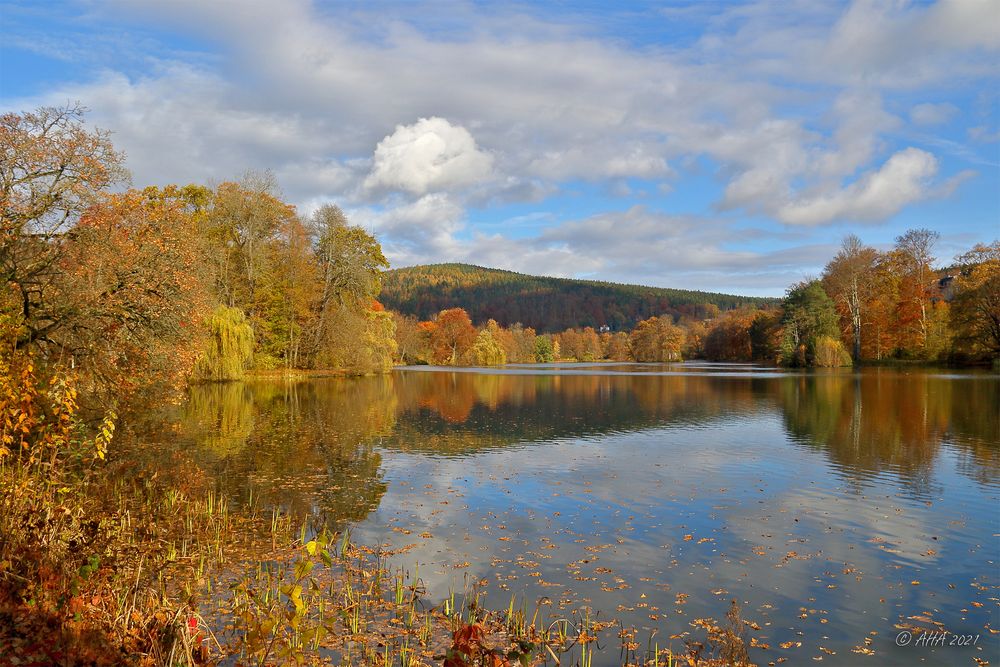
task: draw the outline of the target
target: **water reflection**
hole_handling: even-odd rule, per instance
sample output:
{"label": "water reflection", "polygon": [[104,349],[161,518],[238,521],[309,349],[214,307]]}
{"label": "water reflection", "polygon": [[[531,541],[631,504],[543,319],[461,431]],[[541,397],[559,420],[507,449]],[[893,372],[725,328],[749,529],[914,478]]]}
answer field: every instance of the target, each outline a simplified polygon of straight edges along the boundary
{"label": "water reflection", "polygon": [[[138,455],[157,456],[173,465],[182,457],[228,497],[244,502],[253,499],[256,506],[275,507],[299,515],[310,514],[334,524],[361,520],[377,506],[386,488],[381,475],[382,456],[375,446],[378,439],[393,433],[396,417],[396,396],[392,378],[384,377],[353,381],[215,383],[192,386],[187,401],[158,420],[132,420],[132,439],[142,444]],[[192,476],[189,466],[185,466],[183,475]],[[162,474],[172,474],[167,467]]]}
{"label": "water reflection", "polygon": [[[803,641],[801,653],[756,651],[759,664],[786,656],[793,665],[826,655],[827,663],[845,664],[873,630],[879,664],[912,664],[920,656],[893,648],[894,624],[928,611],[951,630],[981,632],[993,654],[999,647],[984,625],[1000,626],[994,593],[1000,522],[995,511],[1000,480],[1000,376],[890,371],[787,373],[734,366],[666,366],[577,366],[495,372],[400,370],[387,377],[199,386],[158,431],[147,425],[144,437],[161,443],[150,451],[184,455],[229,496],[271,504],[336,522],[350,521],[359,540],[416,546],[405,556],[433,591],[485,578],[503,606],[512,592],[569,605],[588,604],[628,623],[671,634],[688,630],[691,618],[722,614],[731,596],[742,600],[764,643]],[[968,661],[973,649],[937,656]]]}
{"label": "water reflection", "polygon": [[[733,364],[721,375],[702,365],[677,372],[675,364],[668,375],[653,374],[658,366],[647,367],[633,375],[611,374],[581,375],[584,366],[537,375],[403,370],[383,377],[285,382],[218,383],[193,386],[170,434],[170,440],[192,447],[197,462],[238,498],[253,486],[267,501],[289,508],[316,509],[352,520],[363,518],[385,491],[378,474],[383,449],[452,457],[502,447],[641,431],[663,426],[706,429],[721,421],[764,415],[780,415],[790,441],[823,452],[837,472],[862,479],[890,472],[916,492],[926,492],[942,445],[953,447],[960,462],[959,471],[979,484],[1000,484],[1000,378],[980,375],[952,375],[874,370],[858,373],[777,374],[771,377],[732,375]],[[630,367],[617,364],[611,368],[618,374]]]}
{"label": "water reflection", "polygon": [[789,433],[795,441],[823,451],[835,466],[863,477],[889,471],[899,475],[915,492],[927,492],[941,444],[948,443],[970,462],[962,470],[981,483],[997,485],[1000,441],[1000,382],[976,375],[954,377],[927,373],[902,373],[875,370],[860,374],[822,373],[786,379],[777,384],[777,402]]}

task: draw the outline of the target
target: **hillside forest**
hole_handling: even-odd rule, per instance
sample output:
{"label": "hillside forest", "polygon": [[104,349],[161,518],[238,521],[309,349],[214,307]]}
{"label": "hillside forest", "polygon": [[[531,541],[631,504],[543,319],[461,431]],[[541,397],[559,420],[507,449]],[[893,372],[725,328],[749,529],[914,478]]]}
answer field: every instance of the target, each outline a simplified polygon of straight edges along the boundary
{"label": "hillside forest", "polygon": [[389,309],[428,320],[442,310],[458,305],[466,310],[473,321],[482,323],[492,319],[505,326],[519,322],[542,333],[553,333],[573,328],[580,329],[588,326],[626,332],[648,317],[668,315],[675,319],[695,317],[704,319],[721,311],[747,307],[777,306],[778,299],[748,297],[696,291],[527,275],[514,272],[462,264],[439,264],[398,268],[386,272],[380,299]]}

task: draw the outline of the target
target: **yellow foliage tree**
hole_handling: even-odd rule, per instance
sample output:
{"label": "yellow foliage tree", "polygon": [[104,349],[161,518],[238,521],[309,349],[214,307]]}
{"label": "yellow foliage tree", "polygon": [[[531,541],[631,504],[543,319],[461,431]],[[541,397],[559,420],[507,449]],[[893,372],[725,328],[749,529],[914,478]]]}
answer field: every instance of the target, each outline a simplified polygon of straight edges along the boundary
{"label": "yellow foliage tree", "polygon": [[506,354],[503,348],[490,331],[489,329],[483,329],[477,336],[470,351],[472,361],[475,365],[484,366],[496,366],[506,364]]}
{"label": "yellow foliage tree", "polygon": [[1000,241],[995,241],[991,244],[980,244],[958,258],[964,267],[955,281],[954,297],[950,311],[952,327],[956,333],[958,347],[961,352],[974,357],[1000,358]]}

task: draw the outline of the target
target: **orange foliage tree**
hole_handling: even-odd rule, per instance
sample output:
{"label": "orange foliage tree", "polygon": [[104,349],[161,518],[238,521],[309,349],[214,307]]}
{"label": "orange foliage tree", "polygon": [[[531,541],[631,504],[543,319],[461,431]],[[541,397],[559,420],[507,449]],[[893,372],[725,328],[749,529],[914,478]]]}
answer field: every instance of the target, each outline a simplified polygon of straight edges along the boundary
{"label": "orange foliage tree", "polygon": [[752,358],[752,348],[750,334],[750,327],[756,315],[756,311],[750,310],[739,310],[727,312],[712,322],[704,340],[703,347],[704,356],[708,359],[716,361],[733,361],[748,360]]}
{"label": "orange foliage tree", "polygon": [[202,248],[193,223],[176,189],[149,188],[117,194],[88,210],[63,246],[59,278],[44,315],[47,325],[41,347],[48,358],[57,356],[81,366],[92,378],[118,394],[161,376],[179,382],[194,364],[202,323],[211,305],[204,274],[201,270]]}
{"label": "orange foliage tree", "polygon": [[22,114],[8,113],[0,116],[0,235],[0,281],[5,285],[1,306],[7,319],[18,322],[12,332],[17,349],[30,348],[43,341],[57,324],[50,297],[53,283],[60,278],[60,261],[65,243],[84,212],[104,199],[104,189],[127,180],[122,154],[115,152],[106,132],[85,130],[82,123],[84,110],[77,105],[60,108],[49,107]]}
{"label": "orange foliage tree", "polygon": [[466,311],[461,308],[452,308],[440,312],[434,321],[433,328],[429,327],[432,347],[435,362],[441,364],[455,365],[461,362],[476,339],[477,333]]}
{"label": "orange foliage tree", "polygon": [[844,239],[840,251],[827,265],[824,271],[823,284],[824,288],[833,300],[841,321],[842,338],[852,341],[852,355],[855,361],[860,360],[862,343],[862,326],[868,315],[867,307],[872,297],[875,269],[878,253],[872,248],[865,246],[857,236],[849,235]]}

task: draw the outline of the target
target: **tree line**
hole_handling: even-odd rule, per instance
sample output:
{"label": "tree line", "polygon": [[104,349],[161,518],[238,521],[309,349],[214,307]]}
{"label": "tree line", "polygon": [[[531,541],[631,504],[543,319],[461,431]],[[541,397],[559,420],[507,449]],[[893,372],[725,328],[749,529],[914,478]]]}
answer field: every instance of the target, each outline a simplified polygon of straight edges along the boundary
{"label": "tree line", "polygon": [[548,335],[517,323],[505,328],[492,318],[477,328],[464,308],[447,308],[428,320],[395,313],[397,351],[400,362],[454,365],[494,365],[564,360],[662,362],[699,358],[717,361],[757,361],[792,366],[832,367],[897,359],[936,362],[986,362],[1000,358],[1000,241],[976,245],[944,269],[936,269],[934,249],[939,234],[926,229],[913,229],[898,237],[892,249],[880,253],[852,234],[845,238],[838,253],[827,264],[820,278],[794,284],[779,303],[762,307],[747,306],[721,311],[713,304],[701,304],[697,310],[682,312],[671,309],[640,321],[629,330],[614,331],[609,327],[573,327]]}
{"label": "tree line", "polygon": [[[936,233],[922,228],[905,233],[890,250],[878,251],[850,235],[819,278],[792,286],[782,301],[538,277],[455,264],[390,271],[378,241],[330,204],[305,217],[282,198],[272,175],[257,172],[213,186],[176,184],[130,190],[123,157],[105,132],[85,128],[82,109],[72,106],[3,115],[0,127],[4,158],[0,172],[0,266],[4,287],[0,297],[0,345],[6,361],[72,369],[88,389],[121,396],[149,384],[238,379],[248,370],[336,368],[358,373],[387,371],[394,362],[491,365],[569,360],[671,361],[692,358],[736,361],[755,360],[799,366],[835,366],[890,359],[978,362],[1000,357],[1000,243],[979,244],[944,269],[936,268]],[[449,299],[457,299],[426,317],[387,311],[378,300],[388,275],[392,287],[382,299],[420,311]],[[532,314],[527,325],[476,313]],[[559,330],[542,328],[563,320],[575,323]],[[501,307],[515,302],[538,313]]]}

